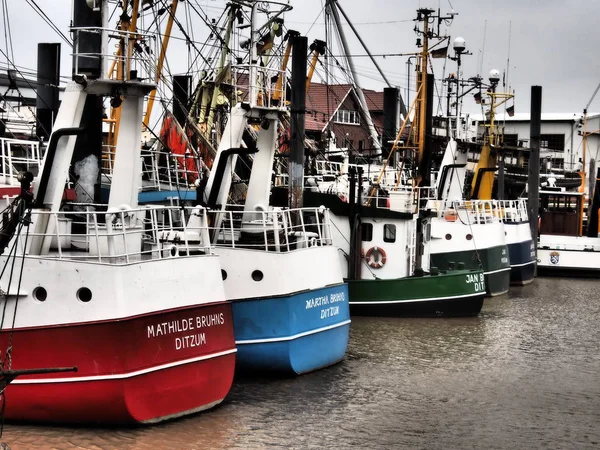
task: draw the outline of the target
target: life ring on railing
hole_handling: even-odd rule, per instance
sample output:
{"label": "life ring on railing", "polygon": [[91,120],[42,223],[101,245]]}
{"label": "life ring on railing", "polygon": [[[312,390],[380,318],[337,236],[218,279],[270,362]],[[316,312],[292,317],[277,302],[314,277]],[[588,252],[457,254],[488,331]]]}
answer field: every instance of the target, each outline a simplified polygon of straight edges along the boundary
{"label": "life ring on railing", "polygon": [[446,210],[445,209],[444,216],[445,220],[449,222],[454,222],[457,220],[458,216],[456,209],[450,208]]}
{"label": "life ring on railing", "polygon": [[368,265],[373,268],[380,268],[384,266],[386,262],[387,258],[387,254],[383,248],[375,246],[371,248],[367,251],[365,256],[367,260]]}
{"label": "life ring on railing", "polygon": [[170,245],[167,249],[167,251],[168,257],[173,258],[180,257],[179,248],[177,245]]}

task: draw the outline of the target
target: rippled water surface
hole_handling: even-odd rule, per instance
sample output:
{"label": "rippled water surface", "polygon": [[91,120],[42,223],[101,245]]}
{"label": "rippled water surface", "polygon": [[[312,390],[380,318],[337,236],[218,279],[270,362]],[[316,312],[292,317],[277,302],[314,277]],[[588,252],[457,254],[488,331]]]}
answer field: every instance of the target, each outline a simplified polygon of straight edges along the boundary
{"label": "rippled water surface", "polygon": [[305,448],[518,449],[569,449],[600,448],[600,281],[539,278],[531,286],[511,289],[509,296],[486,300],[480,317],[464,319],[385,319],[353,317],[348,355],[344,361],[336,366],[297,378],[237,379],[229,396],[221,406],[209,412],[154,427],[129,429],[101,429],[5,425],[3,440],[14,449],[216,449]]}

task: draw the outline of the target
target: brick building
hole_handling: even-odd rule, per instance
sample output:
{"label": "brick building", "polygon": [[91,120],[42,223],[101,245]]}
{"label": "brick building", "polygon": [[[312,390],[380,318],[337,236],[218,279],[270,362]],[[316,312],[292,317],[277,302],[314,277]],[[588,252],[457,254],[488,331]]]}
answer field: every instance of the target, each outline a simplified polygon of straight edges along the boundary
{"label": "brick building", "polygon": [[[327,139],[329,130],[335,135],[336,145],[340,148],[346,148],[361,154],[368,154],[374,150],[368,129],[360,113],[358,96],[352,84],[333,84],[329,85],[318,83],[311,83],[306,100],[306,118],[305,122],[306,134],[318,142]],[[380,142],[383,128],[383,93],[363,88],[363,93]]]}

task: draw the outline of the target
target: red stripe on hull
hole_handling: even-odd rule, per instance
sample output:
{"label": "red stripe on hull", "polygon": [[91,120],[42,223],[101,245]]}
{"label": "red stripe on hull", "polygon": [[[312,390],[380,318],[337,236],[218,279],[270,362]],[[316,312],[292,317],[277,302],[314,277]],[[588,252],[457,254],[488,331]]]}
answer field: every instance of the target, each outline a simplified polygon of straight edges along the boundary
{"label": "red stripe on hull", "polygon": [[18,195],[22,192],[20,187],[16,187],[2,186],[4,187],[0,187],[0,198],[2,198],[5,196],[13,197]]}
{"label": "red stripe on hull", "polygon": [[[232,384],[235,365],[235,345],[230,303],[218,303],[112,322],[15,331],[13,342],[12,369],[78,366],[78,372],[20,377],[6,389],[6,415],[8,419],[34,421],[102,423],[122,423],[153,422],[205,409],[218,403],[226,396]],[[5,331],[0,334],[0,348],[6,349],[10,332]],[[211,356],[222,352],[227,353],[217,357]]]}

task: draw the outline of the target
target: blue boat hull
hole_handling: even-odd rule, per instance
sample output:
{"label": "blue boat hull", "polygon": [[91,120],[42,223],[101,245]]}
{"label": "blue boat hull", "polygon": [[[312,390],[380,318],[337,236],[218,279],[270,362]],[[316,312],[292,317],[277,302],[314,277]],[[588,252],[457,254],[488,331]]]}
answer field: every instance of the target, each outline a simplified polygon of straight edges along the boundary
{"label": "blue boat hull", "polygon": [[300,374],[316,370],[336,363],[344,357],[348,342],[350,318],[348,299],[348,288],[346,284],[338,285],[284,296],[233,301],[233,313],[235,336],[237,348],[236,367],[238,371],[273,371]]}
{"label": "blue boat hull", "polygon": [[531,283],[534,279],[536,263],[535,252],[535,246],[532,240],[509,244],[508,245],[511,269],[510,278],[511,285],[525,285]]}

